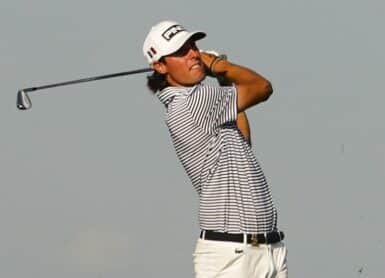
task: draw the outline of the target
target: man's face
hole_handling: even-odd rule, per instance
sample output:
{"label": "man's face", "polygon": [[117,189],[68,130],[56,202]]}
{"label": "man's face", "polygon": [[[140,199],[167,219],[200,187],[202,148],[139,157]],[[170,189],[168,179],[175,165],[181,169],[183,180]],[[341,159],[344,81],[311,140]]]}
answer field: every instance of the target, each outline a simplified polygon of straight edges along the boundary
{"label": "man's face", "polygon": [[179,50],[172,54],[165,56],[163,62],[158,62],[154,64],[154,69],[161,73],[166,75],[166,79],[168,83],[172,86],[182,87],[185,86],[192,86],[202,81],[205,77],[205,72],[204,65],[201,59],[199,51],[194,41],[188,40]]}

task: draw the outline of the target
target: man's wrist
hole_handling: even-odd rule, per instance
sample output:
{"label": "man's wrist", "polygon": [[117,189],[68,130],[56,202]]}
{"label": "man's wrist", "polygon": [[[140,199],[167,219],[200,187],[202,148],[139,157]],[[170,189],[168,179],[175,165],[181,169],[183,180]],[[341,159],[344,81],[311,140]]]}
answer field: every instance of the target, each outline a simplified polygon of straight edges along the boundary
{"label": "man's wrist", "polygon": [[210,72],[215,76],[223,74],[226,72],[225,68],[228,63],[225,55],[221,55],[217,57],[216,57],[212,62],[209,69],[210,69]]}

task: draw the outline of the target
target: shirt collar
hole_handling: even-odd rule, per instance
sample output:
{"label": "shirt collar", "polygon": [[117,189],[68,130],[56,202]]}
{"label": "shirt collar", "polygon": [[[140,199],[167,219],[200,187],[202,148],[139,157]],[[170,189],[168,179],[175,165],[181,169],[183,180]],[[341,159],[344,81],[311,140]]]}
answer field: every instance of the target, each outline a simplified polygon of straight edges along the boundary
{"label": "shirt collar", "polygon": [[188,94],[195,86],[193,87],[175,87],[169,86],[171,87],[166,87],[166,88],[156,93],[156,95],[163,104],[167,107],[170,102],[178,95]]}

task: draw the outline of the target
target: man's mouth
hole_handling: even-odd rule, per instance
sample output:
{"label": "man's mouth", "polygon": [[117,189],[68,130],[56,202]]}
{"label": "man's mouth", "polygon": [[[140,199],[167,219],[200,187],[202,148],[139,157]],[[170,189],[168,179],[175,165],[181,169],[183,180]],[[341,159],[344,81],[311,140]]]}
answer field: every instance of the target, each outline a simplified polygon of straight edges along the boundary
{"label": "man's mouth", "polygon": [[200,62],[198,62],[194,64],[189,68],[192,70],[197,69],[201,69],[202,67],[202,63]]}

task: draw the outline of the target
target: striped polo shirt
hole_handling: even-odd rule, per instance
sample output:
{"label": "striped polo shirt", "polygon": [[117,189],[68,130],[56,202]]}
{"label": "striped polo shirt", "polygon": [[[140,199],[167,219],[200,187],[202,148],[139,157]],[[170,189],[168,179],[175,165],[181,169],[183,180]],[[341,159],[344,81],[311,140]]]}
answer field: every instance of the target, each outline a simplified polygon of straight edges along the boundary
{"label": "striped polo shirt", "polygon": [[235,87],[222,87],[199,84],[192,87],[168,87],[157,93],[158,98],[166,107],[165,120],[169,130],[176,153],[179,159],[199,196],[199,221],[201,229],[233,233],[262,233],[276,230],[277,214],[264,174],[249,144],[236,126],[237,112],[237,93]]}

